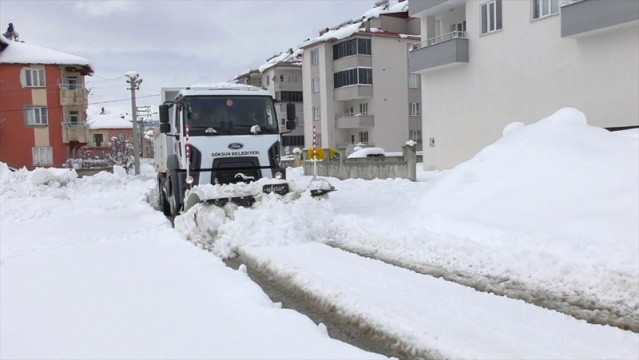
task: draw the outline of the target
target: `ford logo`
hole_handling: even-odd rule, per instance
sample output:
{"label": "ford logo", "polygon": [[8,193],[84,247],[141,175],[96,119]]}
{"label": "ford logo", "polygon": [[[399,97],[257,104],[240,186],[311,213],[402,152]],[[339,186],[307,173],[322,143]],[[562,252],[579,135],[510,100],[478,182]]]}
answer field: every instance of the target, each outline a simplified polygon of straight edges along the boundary
{"label": "ford logo", "polygon": [[243,148],[243,144],[239,143],[232,143],[228,145],[228,148],[232,150],[238,150]]}

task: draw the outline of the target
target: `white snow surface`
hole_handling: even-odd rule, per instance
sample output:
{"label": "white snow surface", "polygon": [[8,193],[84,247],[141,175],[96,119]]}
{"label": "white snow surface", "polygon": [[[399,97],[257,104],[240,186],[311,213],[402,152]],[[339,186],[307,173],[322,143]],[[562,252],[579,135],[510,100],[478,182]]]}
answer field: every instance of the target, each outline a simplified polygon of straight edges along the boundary
{"label": "white snow surface", "polygon": [[86,66],[92,69],[90,62],[86,59],[81,57],[42,47],[23,42],[11,41],[2,35],[0,35],[2,38],[0,40],[9,46],[0,53],[0,63],[11,64],[50,64],[73,65],[81,65]]}
{"label": "white snow surface", "polygon": [[[450,358],[590,358],[635,359],[639,357],[639,334],[614,327],[597,325],[513,299],[482,292],[340,250],[344,248],[411,268],[439,268],[481,283],[496,278],[567,298],[582,298],[621,315],[628,324],[637,323],[639,308],[639,137],[636,131],[614,133],[587,125],[585,115],[568,107],[530,126],[513,125],[499,140],[454,169],[442,172],[418,172],[418,181],[390,180],[326,179],[338,190],[317,201],[305,191],[316,180],[291,167],[286,175],[297,193],[281,198],[274,195],[261,196],[252,208],[221,208],[199,205],[175,219],[177,232],[160,212],[153,208],[156,184],[151,164],[138,176],[127,176],[122,169],[79,179],[73,170],[51,169],[11,172],[4,163],[0,169],[0,358],[375,358],[370,354],[329,338],[324,327],[295,312],[279,308],[243,272],[226,268],[219,258],[237,255],[335,306],[338,312],[390,334],[418,355],[428,354]],[[216,191],[206,187],[197,191],[213,196]],[[210,253],[184,240],[205,244]]]}
{"label": "white snow surface", "polygon": [[127,112],[122,112],[120,107],[115,107],[104,106],[105,112],[101,115],[101,107],[90,107],[87,114],[87,122],[91,130],[92,129],[132,129],[132,116]]}
{"label": "white snow surface", "polygon": [[383,148],[375,147],[370,147],[366,148],[361,148],[357,149],[347,157],[350,159],[351,158],[364,158],[368,156],[366,155],[372,155],[385,154],[385,150]]}

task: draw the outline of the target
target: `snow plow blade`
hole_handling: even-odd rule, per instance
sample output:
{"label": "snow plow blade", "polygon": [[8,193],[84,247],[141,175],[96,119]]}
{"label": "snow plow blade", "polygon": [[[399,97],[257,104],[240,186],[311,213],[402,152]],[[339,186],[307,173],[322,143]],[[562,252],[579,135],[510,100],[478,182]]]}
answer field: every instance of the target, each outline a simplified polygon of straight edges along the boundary
{"label": "snow plow blade", "polygon": [[[213,198],[207,198],[201,190],[196,187],[188,192],[184,205],[184,213],[192,207],[199,203],[223,207],[230,203],[231,203],[244,207],[251,207],[256,201],[255,195],[248,194],[240,196],[228,196]],[[267,194],[274,193],[281,195],[286,195],[289,191],[289,185],[286,183],[277,183],[275,184],[267,184],[262,187],[262,192]]]}

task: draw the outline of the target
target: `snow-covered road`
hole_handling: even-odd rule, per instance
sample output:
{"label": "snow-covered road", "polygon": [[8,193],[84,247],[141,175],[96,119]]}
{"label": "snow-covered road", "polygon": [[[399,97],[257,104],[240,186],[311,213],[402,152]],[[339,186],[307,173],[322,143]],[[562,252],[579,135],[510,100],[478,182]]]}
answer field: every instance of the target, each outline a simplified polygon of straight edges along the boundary
{"label": "snow-covered road", "polygon": [[353,322],[376,329],[397,345],[399,353],[406,353],[412,358],[478,358],[501,359],[527,358],[546,359],[571,358],[575,359],[596,358],[622,359],[639,357],[639,339],[637,334],[612,327],[593,325],[560,313],[540,308],[522,301],[477,291],[460,285],[417,273],[376,260],[363,257],[319,243],[305,243],[292,245],[265,247],[244,247],[238,250],[249,267],[292,284],[313,297],[319,306],[335,308],[335,312]]}

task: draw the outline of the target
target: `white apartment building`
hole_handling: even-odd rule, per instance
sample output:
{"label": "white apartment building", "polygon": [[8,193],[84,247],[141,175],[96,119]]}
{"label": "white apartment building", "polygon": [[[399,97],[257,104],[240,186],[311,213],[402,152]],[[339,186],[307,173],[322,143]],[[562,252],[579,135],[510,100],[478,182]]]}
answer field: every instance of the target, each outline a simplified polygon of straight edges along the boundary
{"label": "white apartment building", "polygon": [[585,113],[590,125],[608,128],[639,125],[639,0],[410,0],[409,14],[421,19],[422,42],[409,51],[410,71],[421,74],[424,150],[424,169],[447,169],[469,159],[483,148],[499,139],[505,126],[512,122],[533,123],[564,107],[574,107]]}
{"label": "white apartment building", "polygon": [[289,49],[289,50],[271,58],[257,69],[250,70],[245,73],[240,75],[235,78],[236,82],[257,86],[267,89],[275,99],[277,116],[280,121],[282,131],[286,132],[286,120],[287,115],[286,110],[287,103],[291,102],[295,104],[296,108],[296,129],[291,132],[282,134],[282,140],[281,145],[283,154],[291,154],[295,147],[303,148],[305,144],[304,137],[303,87],[302,84],[302,51],[298,49]]}
{"label": "white apartment building", "polygon": [[348,21],[336,27],[322,31],[319,37],[305,41],[300,47],[304,52],[302,69],[303,73],[304,118],[306,122],[304,129],[305,148],[313,147],[313,131],[316,135],[316,146],[323,148],[346,148],[348,153],[357,145],[382,147],[387,151],[401,151],[401,147],[411,138],[421,144],[421,92],[419,88],[419,75],[411,75],[408,68],[408,48],[419,41],[420,19],[409,19],[407,2],[402,1],[391,6],[385,1],[381,1],[370,11],[360,18]]}

